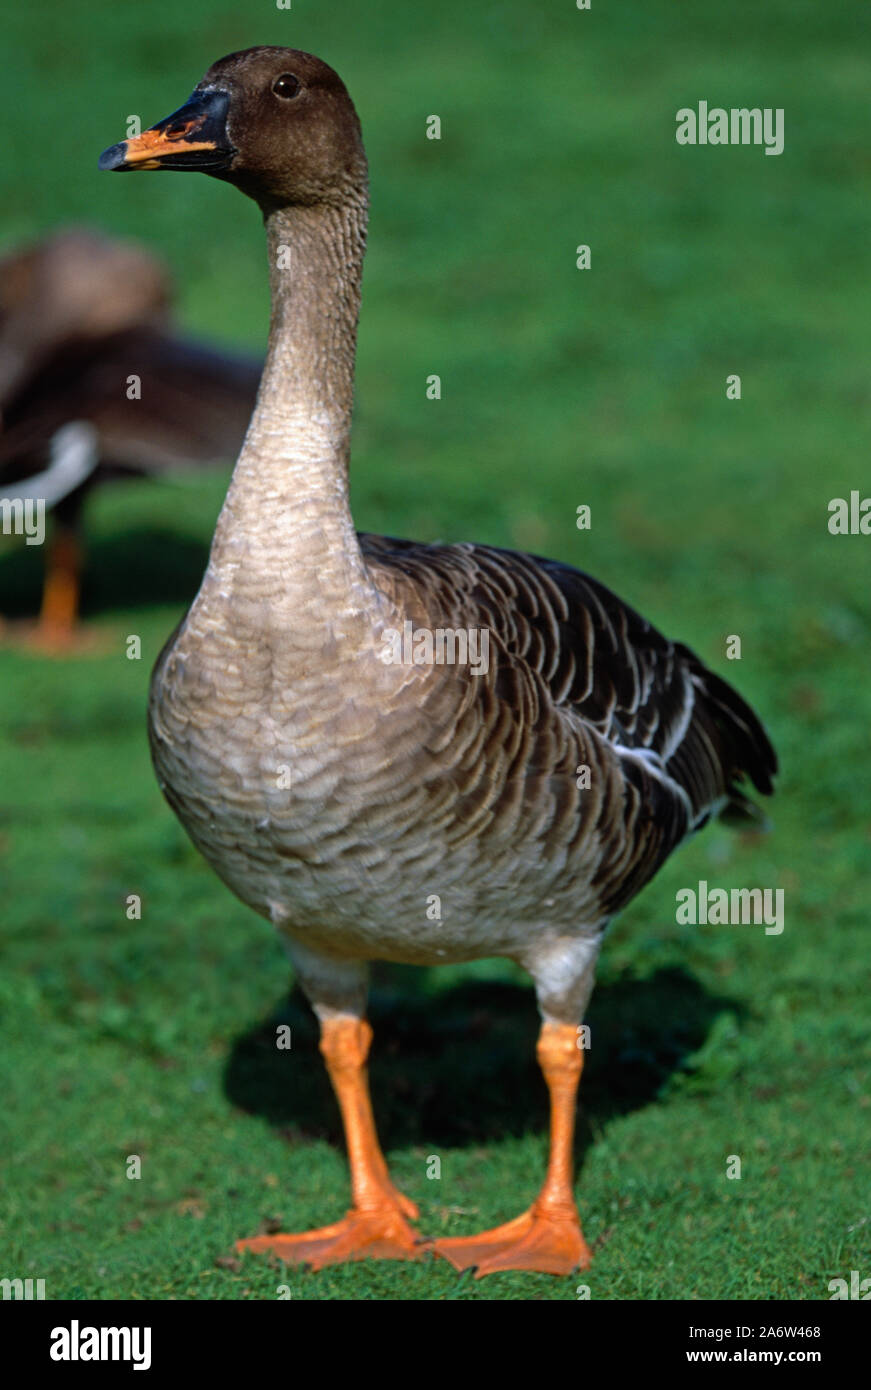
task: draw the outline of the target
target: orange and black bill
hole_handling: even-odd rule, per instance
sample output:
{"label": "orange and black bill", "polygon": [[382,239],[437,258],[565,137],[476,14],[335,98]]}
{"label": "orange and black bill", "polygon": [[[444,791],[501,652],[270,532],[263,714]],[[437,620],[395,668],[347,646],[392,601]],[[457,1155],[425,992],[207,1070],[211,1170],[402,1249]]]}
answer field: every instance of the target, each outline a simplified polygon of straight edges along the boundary
{"label": "orange and black bill", "polygon": [[99,170],[117,171],[167,169],[216,172],[229,167],[234,151],[226,130],[229,95],[226,91],[208,89],[195,92],[181,108],[139,135],[111,146],[101,154],[98,163]]}

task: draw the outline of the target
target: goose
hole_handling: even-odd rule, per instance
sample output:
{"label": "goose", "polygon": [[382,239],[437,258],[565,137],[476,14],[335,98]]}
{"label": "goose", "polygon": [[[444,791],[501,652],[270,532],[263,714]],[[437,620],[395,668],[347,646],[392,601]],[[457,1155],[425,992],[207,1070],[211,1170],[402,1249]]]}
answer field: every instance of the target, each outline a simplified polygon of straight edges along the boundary
{"label": "goose", "polygon": [[[178,111],[101,155],[103,170],[199,170],[234,185],[259,205],[265,222],[271,293],[271,333],[257,404],[219,516],[201,590],[157,659],[150,692],[149,741],[160,788],[192,840],[228,888],[277,928],[320,1025],[320,1048],[341,1111],[349,1156],[352,1206],[342,1219],[310,1232],[245,1237],[236,1247],[315,1267],[362,1257],[413,1260],[430,1251],[477,1276],[508,1269],[565,1274],[590,1262],[573,1189],[573,1130],[583,1055],[580,1033],[604,928],[684,839],[720,810],[751,817],[745,782],[770,793],[777,759],[760,722],[742,698],[683,645],[668,640],[602,584],[564,563],[476,544],[429,544],[356,533],[349,506],[348,465],[356,335],[367,220],[367,165],[357,113],[340,76],[315,56],[283,47],[255,47],[216,61]],[[536,1053],[550,1097],[550,1153],[543,1185],[528,1209],[502,1226],[476,1235],[423,1240],[412,1225],[419,1210],[392,1182],[378,1141],[368,1087],[367,972],[374,960],[430,966],[507,957],[531,975],[542,1019]]]}
{"label": "goose", "polygon": [[238,452],[254,402],[261,364],[242,355],[221,352],[177,336],[169,324],[170,287],[163,267],[143,248],[85,227],[65,228],[0,260],[0,498],[11,504],[41,500],[55,521],[47,554],[41,611],[33,641],[53,651],[75,645],[82,560],[81,521],[85,500],[93,489],[113,479],[158,475],[232,458]]}

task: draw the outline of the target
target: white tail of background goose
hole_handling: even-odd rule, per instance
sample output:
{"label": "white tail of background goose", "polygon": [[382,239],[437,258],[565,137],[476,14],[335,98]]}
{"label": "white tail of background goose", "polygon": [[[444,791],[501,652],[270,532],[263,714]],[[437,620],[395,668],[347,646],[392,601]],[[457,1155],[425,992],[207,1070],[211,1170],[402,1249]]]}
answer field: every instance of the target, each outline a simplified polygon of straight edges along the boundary
{"label": "white tail of background goose", "polygon": [[[106,150],[100,167],[201,169],[236,185],[260,204],[266,223],[272,295],[270,346],[258,402],[220,518],[201,592],[156,664],[149,726],[154,762],[164,793],[202,853],[239,897],[278,926],[321,1024],[321,1048],[342,1110],[351,1164],[353,1207],[343,1221],[304,1235],[258,1237],[239,1246],[317,1265],[360,1257],[418,1258],[424,1248],[410,1224],[417,1209],[392,1186],[376,1137],[365,1076],[370,1030],[364,1018],[368,960],[430,964],[502,955],[523,964],[534,979],[543,1021],[537,1052],[551,1096],[551,1154],[544,1186],[529,1211],[498,1230],[431,1246],[459,1268],[569,1271],[589,1261],[572,1191],[572,1137],[581,1061],[576,1031],[589,999],[600,941],[608,919],[650,879],[674,847],[719,808],[745,809],[742,778],[769,792],[775,756],[753,711],[686,648],[671,642],[596,581],[560,563],[475,545],[426,545],[355,534],[348,504],[347,477],[355,341],[367,210],[366,164],[356,113],[337,74],[317,59],[293,50],[258,47],[214,64],[185,106],[142,136]],[[447,629],[486,636],[487,658],[473,665],[384,661],[384,654]],[[439,897],[439,921],[426,907]]]}
{"label": "white tail of background goose", "polygon": [[[261,368],[250,358],[212,350],[176,336],[169,322],[170,291],[166,273],[146,250],[81,227],[60,232],[0,260],[0,494],[9,498],[40,497],[53,516],[37,642],[50,648],[67,647],[74,637],[79,602],[82,510],[90,489],[113,479],[165,473],[230,459],[238,452],[253,405]],[[82,452],[83,429],[90,431],[88,457]],[[135,376],[139,394],[128,395],[128,382]],[[64,432],[75,424],[82,428],[76,436]]]}
{"label": "white tail of background goose", "polygon": [[73,421],[57,430],[51,440],[49,448],[49,467],[39,473],[14,484],[14,495],[23,500],[43,500],[47,508],[55,507],[86,481],[94,471],[99,462],[98,437],[93,427],[85,421]]}

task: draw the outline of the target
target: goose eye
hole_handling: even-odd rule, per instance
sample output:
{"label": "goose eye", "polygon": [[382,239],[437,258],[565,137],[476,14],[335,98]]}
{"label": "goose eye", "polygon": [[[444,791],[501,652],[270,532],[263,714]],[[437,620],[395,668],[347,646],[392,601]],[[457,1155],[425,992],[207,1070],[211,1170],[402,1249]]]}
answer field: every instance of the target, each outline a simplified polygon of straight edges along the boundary
{"label": "goose eye", "polygon": [[295,97],[298,93],[300,89],[300,81],[295,75],[287,73],[279,76],[274,83],[272,89],[275,94],[285,99],[289,99]]}

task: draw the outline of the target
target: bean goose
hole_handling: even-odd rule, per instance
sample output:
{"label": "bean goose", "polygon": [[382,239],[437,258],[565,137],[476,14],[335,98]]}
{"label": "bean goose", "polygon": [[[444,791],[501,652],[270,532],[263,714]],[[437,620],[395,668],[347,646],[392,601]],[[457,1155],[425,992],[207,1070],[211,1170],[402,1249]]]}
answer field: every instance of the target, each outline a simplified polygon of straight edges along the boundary
{"label": "bean goose", "polygon": [[[568,1272],[589,1260],[572,1191],[573,1128],[582,1058],[578,1037],[604,929],[684,838],[720,810],[748,813],[743,778],[769,793],[776,757],[756,716],[730,687],[594,579],[562,563],[474,544],[430,545],[355,533],[348,501],[349,440],[356,334],[367,217],[367,167],[356,111],[339,76],[316,57],[289,49],[260,46],[217,61],[179,111],[100,156],[103,169],[199,169],[233,184],[258,203],[265,219],[272,301],[269,349],[256,408],[220,515],[201,591],[156,663],[150,697],[150,746],[162,790],[195,844],[235,895],[277,926],[321,1026],[321,1049],[342,1113],[350,1161],[353,1206],[344,1219],[313,1232],[243,1239],[237,1247],[314,1265],[364,1257],[415,1259],[428,1247],[460,1269]],[[422,1243],[411,1224],[418,1209],[393,1186],[376,1136],[365,1069],[372,1034],[365,1017],[368,962],[381,960],[429,965],[496,956],[519,962],[534,979],[542,1021],[537,1052],[551,1101],[550,1158],[543,1186],[529,1209],[512,1222],[476,1236]],[[487,661],[464,662],[438,643],[439,633],[479,633]]]}
{"label": "bean goose", "polygon": [[169,281],[161,266],[142,248],[84,228],[65,229],[0,261],[0,494],[10,499],[41,499],[53,513],[53,529],[47,555],[42,607],[35,639],[44,647],[68,647],[75,637],[81,570],[81,520],[85,499],[94,488],[112,479],[161,474],[231,458],[238,452],[255,398],[261,365],[243,356],[220,352],[179,337],[169,326]]}

